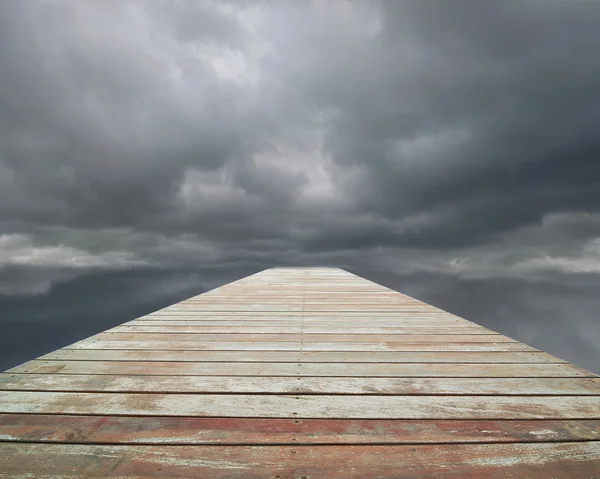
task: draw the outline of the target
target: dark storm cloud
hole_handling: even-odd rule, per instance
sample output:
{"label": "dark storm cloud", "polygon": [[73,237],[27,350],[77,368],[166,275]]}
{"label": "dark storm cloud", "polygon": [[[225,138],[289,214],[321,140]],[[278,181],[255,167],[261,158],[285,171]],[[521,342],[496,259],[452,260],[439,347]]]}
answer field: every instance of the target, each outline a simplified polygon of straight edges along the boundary
{"label": "dark storm cloud", "polygon": [[[68,301],[65,291],[78,291],[85,307],[108,300],[111,281],[124,281],[115,319],[139,312],[150,290],[158,305],[272,265],[333,264],[377,277],[444,307],[593,367],[600,359],[600,340],[592,313],[593,288],[600,276],[600,135],[599,3],[554,0],[506,1],[241,2],[9,0],[0,3],[0,293],[8,303],[11,325],[26,324],[36,316],[27,301],[56,313],[36,320],[41,325],[65,316],[65,330],[88,320],[85,333],[108,326],[102,312],[89,320],[61,313]],[[543,331],[558,330],[566,345],[556,345]],[[552,315],[534,305],[553,299]],[[479,288],[478,298],[464,297]],[[507,297],[493,296],[498,287]]]}

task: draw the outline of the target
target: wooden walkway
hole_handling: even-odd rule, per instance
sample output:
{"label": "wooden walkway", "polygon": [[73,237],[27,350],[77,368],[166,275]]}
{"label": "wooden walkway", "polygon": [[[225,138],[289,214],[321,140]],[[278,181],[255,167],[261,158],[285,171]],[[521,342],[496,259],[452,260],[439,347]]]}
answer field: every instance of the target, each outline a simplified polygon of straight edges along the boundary
{"label": "wooden walkway", "polygon": [[85,476],[133,478],[151,477],[226,478],[408,478],[423,477],[600,478],[600,377],[562,360],[453,315],[339,269],[269,269],[137,319],[0,374],[0,477],[68,478]]}

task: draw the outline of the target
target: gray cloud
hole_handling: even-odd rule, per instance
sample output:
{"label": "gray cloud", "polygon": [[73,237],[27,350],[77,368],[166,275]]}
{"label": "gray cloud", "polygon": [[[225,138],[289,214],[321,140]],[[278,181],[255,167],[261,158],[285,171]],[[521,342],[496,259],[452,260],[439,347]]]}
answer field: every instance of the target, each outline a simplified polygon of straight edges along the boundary
{"label": "gray cloud", "polygon": [[[35,332],[14,325],[34,321],[33,311],[20,304],[40,301],[56,315],[35,319],[40,326],[56,319],[65,306],[66,292],[93,281],[97,288],[82,289],[87,309],[108,299],[108,281],[124,281],[114,316],[123,320],[149,306],[142,294],[150,290],[158,305],[272,265],[336,265],[377,278],[420,297],[598,370],[600,362],[594,288],[600,278],[600,139],[596,130],[600,122],[599,3],[561,0],[485,2],[473,1],[190,2],[161,0],[109,2],[58,0],[31,2],[8,0],[0,3],[0,296],[13,313],[10,322],[19,339]],[[64,327],[87,333],[110,323],[100,316],[68,320]],[[558,345],[548,332],[556,330],[565,341]],[[552,304],[551,313],[536,304]]]}

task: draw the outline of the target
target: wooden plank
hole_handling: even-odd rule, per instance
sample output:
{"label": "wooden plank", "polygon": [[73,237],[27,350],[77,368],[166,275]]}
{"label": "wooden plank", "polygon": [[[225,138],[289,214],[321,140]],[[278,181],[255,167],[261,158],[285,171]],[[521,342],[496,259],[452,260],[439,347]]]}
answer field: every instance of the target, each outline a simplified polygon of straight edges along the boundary
{"label": "wooden plank", "polygon": [[[160,311],[169,313],[178,312],[184,312],[188,314],[209,313],[214,315],[219,314],[224,314],[233,315],[254,313],[258,314],[267,313],[288,313],[298,315],[302,312],[302,306],[288,306],[284,304],[280,305],[260,306],[250,306],[242,305],[237,308],[233,306],[206,306],[202,308],[189,307],[165,310]],[[380,313],[392,316],[397,313],[406,312],[406,310],[399,307],[391,309],[387,309],[349,308],[341,309],[339,305],[328,305],[329,307],[324,306],[312,308],[308,307],[303,311],[317,313],[320,315],[330,312],[336,316],[345,315],[362,315],[362,316]]]}
{"label": "wooden plank", "polygon": [[387,395],[577,395],[600,395],[600,378],[401,378],[353,377],[341,378],[319,377],[269,377],[221,376],[191,376],[89,375],[57,374],[7,374],[0,374],[0,390],[24,390],[90,392],[152,392],[175,393],[197,393],[334,394]]}
{"label": "wooden plank", "polygon": [[353,323],[365,325],[379,324],[386,325],[395,325],[403,323],[416,326],[430,324],[434,325],[438,323],[460,325],[471,325],[476,324],[461,318],[439,315],[419,315],[413,314],[392,316],[371,314],[367,315],[345,315],[341,313],[336,315],[317,315],[306,312],[301,316],[296,315],[276,314],[266,312],[251,314],[212,314],[154,313],[136,318],[135,321],[198,321],[207,322],[234,321],[280,322],[288,323],[298,321],[317,323],[331,323],[335,324],[346,323]]}
{"label": "wooden plank", "polygon": [[206,375],[211,376],[230,375],[253,376],[310,376],[333,377],[594,377],[592,373],[568,364],[517,364],[471,363],[467,364],[447,363],[285,363],[250,362],[182,362],[120,361],[51,361],[34,360],[9,370],[14,373],[89,374],[177,375]]}
{"label": "wooden plank", "polygon": [[325,312],[321,314],[310,312],[295,313],[275,312],[250,312],[246,314],[226,314],[195,312],[197,313],[159,311],[136,318],[138,320],[159,320],[163,321],[182,320],[209,321],[237,321],[241,320],[264,321],[292,321],[296,320],[311,321],[321,321],[334,322],[355,321],[370,324],[377,321],[388,322],[406,322],[424,323],[440,321],[447,322],[476,324],[459,317],[449,314],[441,314],[410,312],[400,312],[390,315],[391,314],[364,313],[353,314]]}
{"label": "wooden plank", "polygon": [[226,417],[377,419],[600,419],[600,396],[352,396],[352,401],[345,401],[338,396],[324,395],[293,395],[195,394],[94,393],[20,391],[0,391],[0,413],[135,415]]}
{"label": "wooden plank", "polygon": [[193,351],[169,350],[165,351],[119,350],[61,349],[40,357],[41,360],[73,360],[150,361],[217,362],[227,361],[238,362],[314,362],[325,363],[329,362],[408,363],[565,363],[567,362],[543,352],[441,352],[371,351],[367,352],[321,351],[304,352],[300,351]]}
{"label": "wooden plank", "polygon": [[329,301],[322,300],[310,302],[308,296],[304,302],[300,298],[294,301],[285,298],[268,300],[252,301],[247,298],[235,301],[235,297],[231,296],[219,299],[215,297],[209,299],[197,301],[189,300],[172,305],[165,309],[177,311],[197,310],[229,310],[234,311],[238,309],[258,309],[262,308],[266,311],[272,310],[276,311],[280,308],[287,310],[301,309],[303,305],[315,310],[324,311],[335,309],[340,311],[367,312],[371,311],[394,312],[399,309],[406,311],[411,309],[418,310],[430,310],[430,307],[401,300],[388,300],[374,301],[369,298],[365,298],[361,301],[352,301],[347,297],[338,297]]}
{"label": "wooden plank", "polygon": [[168,350],[196,350],[217,351],[221,350],[290,351],[410,351],[531,351],[539,351],[531,346],[516,342],[493,343],[487,342],[480,343],[472,342],[439,343],[433,342],[393,342],[389,341],[378,343],[368,342],[353,342],[349,343],[335,342],[312,342],[308,343],[298,342],[210,342],[205,343],[194,341],[149,341],[145,340],[131,341],[112,341],[82,340],[66,348],[83,349]]}
{"label": "wooden plank", "polygon": [[355,320],[337,321],[320,319],[316,320],[309,319],[303,320],[289,319],[291,320],[277,319],[272,320],[254,319],[220,320],[210,319],[206,320],[181,318],[168,320],[162,319],[145,319],[141,318],[123,324],[123,326],[199,326],[207,328],[214,327],[231,327],[260,328],[266,327],[273,328],[295,328],[303,326],[311,328],[336,328],[358,330],[380,329],[385,331],[391,328],[421,328],[426,329],[449,328],[466,328],[479,327],[467,322],[461,323],[448,320],[423,321],[393,320],[384,321],[380,320]]}
{"label": "wooden plank", "polygon": [[296,315],[306,312],[318,313],[320,315],[327,313],[333,313],[336,315],[359,315],[384,314],[390,316],[400,313],[415,312],[418,311],[409,311],[400,305],[393,308],[369,308],[368,305],[359,305],[362,307],[343,307],[343,304],[316,305],[312,307],[308,306],[303,307],[301,303],[297,305],[288,305],[286,302],[281,304],[263,305],[262,304],[252,305],[242,304],[238,306],[228,305],[219,306],[215,305],[195,306],[179,306],[161,310],[161,312],[195,314],[202,313],[235,315],[239,313],[243,314],[258,313],[275,313],[279,314],[286,313]]}
{"label": "wooden plank", "polygon": [[393,478],[438,477],[467,479],[482,478],[574,479],[598,478],[598,459],[600,455],[600,442],[564,442],[560,443],[496,444],[457,444],[418,446],[407,445],[281,446],[163,446],[45,444],[0,443],[0,454],[4,461],[0,477],[15,479],[27,478],[62,479],[85,476],[130,478],[171,477],[188,478],[209,477],[214,479],[235,478],[253,479],[264,478],[305,478],[316,477],[328,479],[353,478]]}
{"label": "wooden plank", "polygon": [[[441,327],[431,328],[416,327],[360,328],[323,326],[319,327],[302,325],[270,327],[260,326],[188,326],[174,325],[146,326],[137,324],[118,326],[104,332],[107,333],[154,333],[187,334],[191,333],[212,334],[219,333],[233,336],[240,335],[250,335],[267,334],[271,335],[290,334],[301,334],[309,338],[318,334],[318,340],[328,340],[334,335],[342,337],[346,336],[355,337],[362,336],[365,340],[373,335],[378,335],[379,341],[382,335],[437,335],[494,334],[490,330],[479,327]],[[271,338],[266,340],[278,340]]]}
{"label": "wooden plank", "polygon": [[[313,329],[317,332],[321,329],[327,329],[326,333],[332,329],[341,331],[349,330],[373,334],[380,332],[387,332],[391,329],[406,329],[410,332],[416,328],[424,330],[424,334],[429,334],[440,329],[451,329],[453,334],[455,330],[463,330],[466,334],[470,330],[480,328],[467,323],[455,323],[448,321],[437,321],[429,323],[423,323],[403,321],[375,321],[371,322],[363,321],[349,321],[345,322],[327,321],[318,321],[274,320],[270,321],[258,320],[152,320],[141,320],[137,319],[121,326],[152,327],[160,326],[167,327],[191,327],[214,328],[274,328],[287,330],[300,328]],[[492,329],[488,331],[495,333]],[[441,332],[437,334],[448,334]]]}
{"label": "wooden plank", "polygon": [[285,419],[232,418],[148,417],[78,416],[19,414],[0,414],[0,440],[22,442],[72,443],[75,439],[78,444],[165,444],[174,445],[197,444],[414,444],[485,442],[536,442],[541,440],[551,442],[600,440],[600,420],[513,420],[509,421],[435,420],[403,420]]}
{"label": "wooden plank", "polygon": [[[450,342],[515,342],[515,340],[499,334],[470,334],[466,335],[456,334],[438,335],[434,334],[420,335],[367,335],[360,335],[354,334],[342,335],[320,334],[302,334],[301,342],[338,342],[342,343],[359,342],[383,342],[388,343],[433,342],[437,343]],[[182,340],[186,341],[211,342],[217,341],[222,342],[254,342],[258,341],[269,342],[300,341],[300,337],[296,334],[207,334],[188,333],[183,336],[177,334],[161,333],[117,333],[105,332],[92,337],[97,340],[116,341],[171,341],[175,343]]]}

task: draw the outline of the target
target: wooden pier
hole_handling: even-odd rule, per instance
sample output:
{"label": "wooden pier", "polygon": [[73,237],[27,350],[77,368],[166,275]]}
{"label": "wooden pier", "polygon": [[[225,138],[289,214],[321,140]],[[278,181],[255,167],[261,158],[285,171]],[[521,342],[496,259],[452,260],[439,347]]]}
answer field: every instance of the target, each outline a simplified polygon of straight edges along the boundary
{"label": "wooden pier", "polygon": [[541,351],[429,305],[336,268],[274,268],[250,276],[134,320],[24,364],[0,374],[0,478],[148,477],[225,478],[410,478],[425,477],[600,478],[600,377]]}

